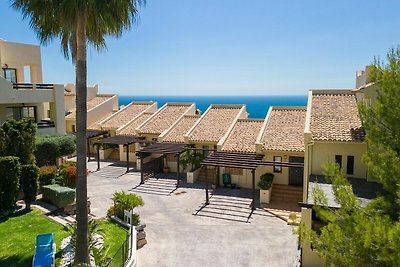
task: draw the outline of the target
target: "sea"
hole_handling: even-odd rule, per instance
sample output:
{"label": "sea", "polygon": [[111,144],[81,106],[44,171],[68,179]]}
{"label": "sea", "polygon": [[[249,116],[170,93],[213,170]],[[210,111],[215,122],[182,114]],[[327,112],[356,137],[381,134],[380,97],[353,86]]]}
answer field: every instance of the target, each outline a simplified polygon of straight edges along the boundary
{"label": "sea", "polygon": [[249,118],[265,118],[266,115],[270,106],[307,106],[307,95],[303,95],[279,96],[275,95],[271,96],[266,95],[258,96],[260,95],[226,96],[178,96],[166,95],[168,96],[156,95],[147,96],[119,95],[119,105],[126,105],[133,101],[151,101],[158,102],[158,108],[168,102],[194,102],[197,109],[201,110],[202,115],[211,104],[246,104],[246,110],[249,114]]}

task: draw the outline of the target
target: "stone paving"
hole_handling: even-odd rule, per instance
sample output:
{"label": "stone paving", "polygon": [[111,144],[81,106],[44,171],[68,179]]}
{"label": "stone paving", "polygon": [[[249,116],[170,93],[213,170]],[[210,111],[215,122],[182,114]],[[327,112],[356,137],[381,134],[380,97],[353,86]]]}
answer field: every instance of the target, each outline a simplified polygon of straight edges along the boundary
{"label": "stone paving", "polygon": [[126,171],[125,166],[108,162],[102,162],[102,169],[98,172],[94,172],[97,167],[96,162],[90,162],[88,166],[92,172],[88,177],[88,193],[92,204],[91,209],[92,213],[98,217],[104,217],[108,208],[112,203],[111,198],[113,192],[121,190],[129,191],[142,196],[145,203],[144,207],[136,208],[142,219],[147,225],[146,229],[148,244],[138,251],[138,266],[230,266],[297,266],[299,254],[297,242],[297,236],[292,232],[295,228],[265,210],[258,208],[252,213],[249,205],[251,201],[251,194],[244,189],[217,189],[211,196],[209,205],[204,207],[205,197],[205,190],[201,184],[187,184],[183,182],[180,188],[176,189],[176,179],[150,178],[144,185],[140,185],[140,173],[132,171],[126,174],[120,173]]}

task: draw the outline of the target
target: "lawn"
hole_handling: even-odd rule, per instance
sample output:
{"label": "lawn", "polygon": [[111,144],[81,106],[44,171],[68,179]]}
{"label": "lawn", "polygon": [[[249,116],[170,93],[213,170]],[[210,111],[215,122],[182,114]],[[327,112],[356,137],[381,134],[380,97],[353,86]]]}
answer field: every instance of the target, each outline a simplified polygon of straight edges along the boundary
{"label": "lawn", "polygon": [[[30,212],[12,216],[0,220],[0,267],[5,266],[9,267],[18,266],[32,266],[32,259],[34,252],[36,235],[46,233],[53,233],[57,247],[57,256],[60,257],[60,247],[62,239],[69,235],[67,231],[64,230],[64,227],[50,220],[43,215],[41,211],[34,209]],[[101,233],[105,238],[105,245],[110,247],[110,257],[114,254],[125,239],[127,234],[126,230],[111,222],[105,220],[100,222],[100,228],[105,230]],[[58,258],[57,263],[60,261]]]}

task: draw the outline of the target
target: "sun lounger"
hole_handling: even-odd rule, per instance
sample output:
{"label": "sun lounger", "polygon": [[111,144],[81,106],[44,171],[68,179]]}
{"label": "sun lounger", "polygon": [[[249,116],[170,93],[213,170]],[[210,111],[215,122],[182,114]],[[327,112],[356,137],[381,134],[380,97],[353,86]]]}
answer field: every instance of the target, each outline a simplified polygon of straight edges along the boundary
{"label": "sun lounger", "polygon": [[36,241],[35,254],[33,258],[33,267],[54,267],[55,265],[55,258],[56,246],[54,242],[54,239],[53,234],[42,234],[44,235],[39,235],[36,237]]}

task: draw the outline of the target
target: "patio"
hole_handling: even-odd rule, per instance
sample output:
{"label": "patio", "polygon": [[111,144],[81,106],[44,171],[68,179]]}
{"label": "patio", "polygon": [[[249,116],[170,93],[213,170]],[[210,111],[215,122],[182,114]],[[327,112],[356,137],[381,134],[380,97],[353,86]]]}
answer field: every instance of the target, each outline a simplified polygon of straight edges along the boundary
{"label": "patio", "polygon": [[293,232],[294,228],[265,210],[258,208],[251,214],[250,204],[252,199],[247,190],[229,189],[222,188],[212,191],[210,204],[205,208],[199,211],[204,203],[204,184],[187,184],[183,178],[180,188],[176,188],[176,178],[173,173],[171,178],[166,177],[152,178],[140,186],[140,172],[131,172],[118,177],[112,177],[116,167],[126,171],[124,164],[120,168],[114,164],[102,162],[102,175],[95,172],[88,176],[88,193],[92,203],[92,213],[97,216],[102,217],[106,215],[106,211],[112,203],[111,198],[113,192],[121,190],[130,191],[143,197],[145,205],[137,209],[146,226],[148,244],[138,251],[138,266],[263,266],[267,264],[271,266],[295,266],[299,258],[299,252],[297,244],[297,237]]}

